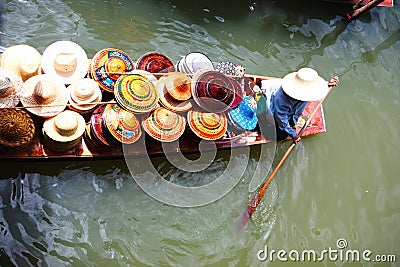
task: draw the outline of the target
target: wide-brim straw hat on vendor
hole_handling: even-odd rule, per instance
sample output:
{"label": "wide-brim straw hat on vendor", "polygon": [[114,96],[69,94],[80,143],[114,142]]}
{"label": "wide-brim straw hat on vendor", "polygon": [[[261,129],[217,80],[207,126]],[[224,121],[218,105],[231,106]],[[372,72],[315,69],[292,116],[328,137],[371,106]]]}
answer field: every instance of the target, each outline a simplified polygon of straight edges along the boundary
{"label": "wide-brim straw hat on vendor", "polygon": [[181,137],[185,130],[186,123],[186,119],[182,116],[169,110],[165,108],[160,107],[153,111],[147,118],[142,121],[142,126],[148,135],[157,140],[163,142],[172,142],[177,140]]}
{"label": "wide-brim straw hat on vendor", "polygon": [[23,97],[21,98],[21,102],[26,109],[33,114],[43,118],[47,118],[52,117],[60,113],[65,109],[68,102],[68,91],[64,84],[58,80],[54,80],[53,77],[46,74],[31,77],[25,82],[23,86]]}
{"label": "wide-brim straw hat on vendor", "polygon": [[26,148],[32,141],[34,137],[35,132],[35,128],[34,123],[28,113],[22,110],[18,109],[0,109],[0,146],[11,148]]}
{"label": "wide-brim straw hat on vendor", "polygon": [[17,106],[22,93],[23,82],[20,76],[9,70],[4,69],[0,69],[0,108],[9,108]]}
{"label": "wide-brim straw hat on vendor", "polygon": [[103,112],[103,123],[106,127],[109,133],[119,142],[123,144],[130,144],[134,143],[139,139],[142,134],[139,121],[136,117],[135,114],[129,111],[122,109],[119,105],[115,103],[116,104],[107,104]]}
{"label": "wide-brim straw hat on vendor", "polygon": [[257,126],[258,120],[256,113],[257,107],[257,103],[253,96],[245,96],[242,101],[236,108],[232,109],[230,109],[229,113],[229,117],[232,121],[233,119],[234,124],[239,126],[245,130],[252,130]]}
{"label": "wide-brim straw hat on vendor", "polygon": [[227,121],[226,116],[222,113],[213,113],[190,110],[187,114],[188,125],[195,135],[205,140],[215,140],[219,139],[224,136],[227,130]]}
{"label": "wide-brim straw hat on vendor", "polygon": [[192,99],[184,100],[186,101],[181,101],[177,100],[170,95],[166,87],[166,82],[167,78],[166,77],[162,77],[157,81],[156,86],[159,96],[159,101],[163,107],[164,107],[174,112],[185,112],[191,109],[193,105],[192,104]]}
{"label": "wide-brim straw hat on vendor", "polygon": [[102,99],[102,93],[98,83],[92,79],[88,78],[84,78],[76,81],[69,85],[67,89],[70,93],[69,94],[69,98],[70,108],[80,113],[86,113],[92,111],[98,104]]}
{"label": "wide-brim straw hat on vendor", "polygon": [[123,75],[116,80],[114,92],[115,99],[120,106],[129,111],[136,113],[145,113],[155,109],[158,105],[159,96],[155,86],[149,79],[142,75],[136,74],[131,74],[127,75]]}
{"label": "wide-brim straw hat on vendor", "polygon": [[79,79],[81,79],[86,76],[89,69],[89,63],[87,55],[85,51],[81,46],[74,42],[70,41],[56,41],[48,46],[44,51],[42,56],[41,65],[42,71],[46,74],[50,75],[59,80],[65,84],[68,85]]}
{"label": "wide-brim straw hat on vendor", "polygon": [[101,88],[109,92],[113,92],[116,80],[123,74],[130,72],[135,69],[135,63],[127,53],[121,50],[113,48],[106,48],[97,52],[93,57],[90,66],[90,70],[92,78],[96,80],[99,84]]}
{"label": "wide-brim straw hat on vendor", "polygon": [[48,119],[43,123],[43,130],[44,134],[52,140],[58,142],[62,143],[74,141],[82,137],[85,130],[86,124],[83,116],[78,113],[74,111],[69,110],[65,110],[56,116]]}
{"label": "wide-brim straw hat on vendor", "polygon": [[148,52],[139,57],[136,63],[136,69],[138,69],[147,71],[151,73],[162,73],[171,72],[175,71],[175,67],[173,61],[166,55],[162,53],[158,52]]}
{"label": "wide-brim straw hat on vendor", "polygon": [[285,93],[291,97],[298,100],[305,101],[316,101],[321,99],[325,97],[329,89],[328,84],[323,78],[318,75],[317,71],[311,68],[302,68],[296,72],[288,73],[282,80],[282,88]]}
{"label": "wide-brim straw hat on vendor", "polygon": [[223,112],[229,109],[233,102],[235,97],[235,88],[228,77],[224,74],[217,71],[209,70],[201,70],[196,73],[192,79],[191,85],[191,89],[193,98],[198,105],[203,109],[210,112],[217,112],[215,113]]}
{"label": "wide-brim straw hat on vendor", "polygon": [[0,65],[1,68],[9,70],[20,76],[23,81],[25,81],[31,77],[40,74],[41,59],[41,55],[39,51],[35,48],[31,46],[23,44],[18,44],[20,45],[11,46],[6,49],[1,56]]}

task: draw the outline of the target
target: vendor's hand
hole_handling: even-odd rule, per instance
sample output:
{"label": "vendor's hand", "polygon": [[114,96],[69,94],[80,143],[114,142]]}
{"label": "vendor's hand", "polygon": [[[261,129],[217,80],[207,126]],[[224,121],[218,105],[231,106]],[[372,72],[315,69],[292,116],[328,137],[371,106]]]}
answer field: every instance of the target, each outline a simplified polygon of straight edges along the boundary
{"label": "vendor's hand", "polygon": [[336,76],[332,78],[331,79],[328,83],[328,86],[331,87],[337,86],[338,82],[339,84],[339,80],[338,76]]}
{"label": "vendor's hand", "polygon": [[296,145],[300,142],[301,138],[299,135],[296,135],[293,139],[293,141]]}

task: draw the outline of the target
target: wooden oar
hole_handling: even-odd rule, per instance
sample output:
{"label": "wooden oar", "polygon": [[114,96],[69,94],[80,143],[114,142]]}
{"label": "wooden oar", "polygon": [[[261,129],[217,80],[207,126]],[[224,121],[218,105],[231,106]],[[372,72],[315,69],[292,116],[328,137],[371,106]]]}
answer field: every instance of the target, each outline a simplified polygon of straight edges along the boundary
{"label": "wooden oar", "polygon": [[[278,171],[295,146],[297,144],[293,141],[279,162],[274,170],[269,177],[260,188],[250,202],[238,223],[238,227],[241,231],[244,228],[261,201],[265,194],[268,187],[270,183],[273,179]],[[333,86],[330,86],[327,93],[323,99],[319,102],[297,135],[301,136],[308,126],[312,120],[312,119],[326,98],[329,94]]]}

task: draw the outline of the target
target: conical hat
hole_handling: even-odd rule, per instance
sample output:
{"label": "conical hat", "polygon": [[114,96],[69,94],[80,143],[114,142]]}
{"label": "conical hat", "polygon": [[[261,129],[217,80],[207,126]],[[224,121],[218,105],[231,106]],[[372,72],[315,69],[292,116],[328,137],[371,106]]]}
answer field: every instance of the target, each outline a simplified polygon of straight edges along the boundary
{"label": "conical hat", "polygon": [[117,104],[107,104],[104,110],[103,115],[103,122],[106,126],[108,130],[112,135],[115,139],[124,144],[131,144],[135,142],[140,138],[141,134],[140,122],[139,122],[134,113],[127,111],[123,109]]}
{"label": "conical hat", "polygon": [[21,98],[21,102],[26,109],[30,112],[40,117],[47,118],[52,117],[62,112],[66,107],[68,100],[68,90],[62,82],[55,80],[50,76],[46,74],[30,77],[23,85],[23,97]]}
{"label": "conical hat", "polygon": [[184,117],[164,108],[158,108],[152,112],[149,117],[142,121],[142,125],[144,130],[152,137],[157,140],[164,142],[171,142],[179,139],[185,131],[186,121]]}
{"label": "conical hat", "polygon": [[187,100],[192,97],[191,96],[191,81],[190,77],[183,73],[179,72],[170,72],[166,77],[165,86],[169,94],[175,99],[181,101]]}
{"label": "conical hat", "polygon": [[92,77],[98,82],[101,88],[109,92],[113,92],[116,80],[121,76],[121,73],[126,73],[131,71],[135,69],[135,65],[134,61],[130,58],[128,54],[121,50],[113,48],[107,48],[99,51],[94,55],[91,64],[90,68]]}
{"label": "conical hat", "polygon": [[149,79],[144,76],[137,74],[131,74],[129,75],[123,75],[116,81],[114,93],[117,103],[121,105],[125,109],[131,111],[135,113],[144,113],[148,112],[152,110],[157,106],[159,98],[158,93],[153,83]]}
{"label": "conical hat", "polygon": [[0,108],[8,108],[17,106],[19,102],[19,98],[20,98],[22,94],[23,82],[20,76],[16,75],[14,72],[4,69],[0,69]]}
{"label": "conical hat", "polygon": [[[117,145],[113,143],[111,143],[104,138],[103,130],[108,130],[103,128],[103,113],[107,105],[105,104],[101,104],[103,105],[100,105],[95,109],[91,115],[90,122],[90,137],[91,137],[98,143],[105,146],[106,147],[113,147]],[[117,142],[116,139],[115,142]]]}
{"label": "conical hat", "polygon": [[286,75],[282,80],[282,88],[285,93],[291,97],[298,100],[305,101],[316,101],[321,99],[326,96],[328,90],[328,83],[321,77],[318,74],[314,69],[308,68],[301,68],[298,72],[294,72]]}
{"label": "conical hat", "polygon": [[15,148],[23,148],[28,146],[32,142],[35,132],[35,128],[34,123],[28,113],[22,110],[16,109],[0,109],[0,146]]}
{"label": "conical hat", "polygon": [[258,119],[256,115],[257,105],[257,103],[253,97],[254,96],[245,96],[240,104],[240,105],[233,109],[230,109],[229,114],[234,123],[232,124],[237,125],[246,130],[253,130],[257,125]]}
{"label": "conical hat", "polygon": [[46,135],[48,137],[52,140],[58,142],[69,142],[74,141],[81,138],[85,130],[86,125],[83,116],[78,113],[74,111],[69,110],[65,110],[59,114],[54,117],[47,119],[43,124],[43,131]]}
{"label": "conical hat", "polygon": [[214,70],[214,66],[212,62],[205,54],[198,52],[192,52],[190,53],[189,53],[178,62],[177,67],[178,71],[183,72],[189,74],[194,74],[199,71],[202,70]]}
{"label": "conical hat", "polygon": [[179,101],[174,98],[169,94],[165,85],[166,79],[166,77],[162,77],[157,81],[156,86],[159,96],[159,100],[162,106],[174,112],[184,112],[190,110],[192,107],[192,101],[191,99],[184,101]]}
{"label": "conical hat", "polygon": [[199,137],[206,140],[215,140],[223,137],[227,129],[227,121],[226,116],[222,113],[210,113],[191,110],[187,112],[187,118],[190,129]]}
{"label": "conical hat", "polygon": [[39,74],[41,69],[41,55],[38,50],[31,46],[23,44],[18,44],[20,45],[11,46],[6,49],[1,56],[0,65],[1,68],[9,70],[20,76],[23,81],[25,81],[31,77]]}
{"label": "conical hat", "polygon": [[232,104],[234,100],[235,94],[235,88],[228,77],[224,74],[217,71],[209,70],[202,70],[197,72],[194,76],[192,80],[191,86],[192,94],[193,98],[198,105],[203,109],[210,112],[217,112],[215,113],[223,112],[229,109]]}
{"label": "conical hat", "polygon": [[136,68],[138,69],[147,71],[151,73],[163,73],[175,71],[174,63],[172,61],[169,57],[161,53],[157,52],[148,52],[143,55],[137,60],[136,64]]}
{"label": "conical hat", "polygon": [[48,46],[44,51],[42,57],[41,63],[41,67],[44,73],[49,75],[62,82],[66,85],[68,85],[79,79],[81,79],[86,76],[89,69],[88,58],[86,53],[84,49],[79,45],[71,41],[56,41]]}

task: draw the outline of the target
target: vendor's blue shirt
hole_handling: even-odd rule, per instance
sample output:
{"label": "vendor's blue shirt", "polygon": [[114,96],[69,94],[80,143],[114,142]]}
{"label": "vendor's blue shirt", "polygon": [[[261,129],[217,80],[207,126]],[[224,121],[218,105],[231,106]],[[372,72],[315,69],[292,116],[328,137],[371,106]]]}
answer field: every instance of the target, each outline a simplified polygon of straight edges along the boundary
{"label": "vendor's blue shirt", "polygon": [[275,94],[271,96],[270,110],[274,117],[276,123],[276,127],[285,132],[293,138],[296,136],[296,131],[292,128],[297,122],[299,117],[303,112],[307,104],[307,101],[303,101],[297,100],[289,96],[283,91],[282,87],[280,87]]}

